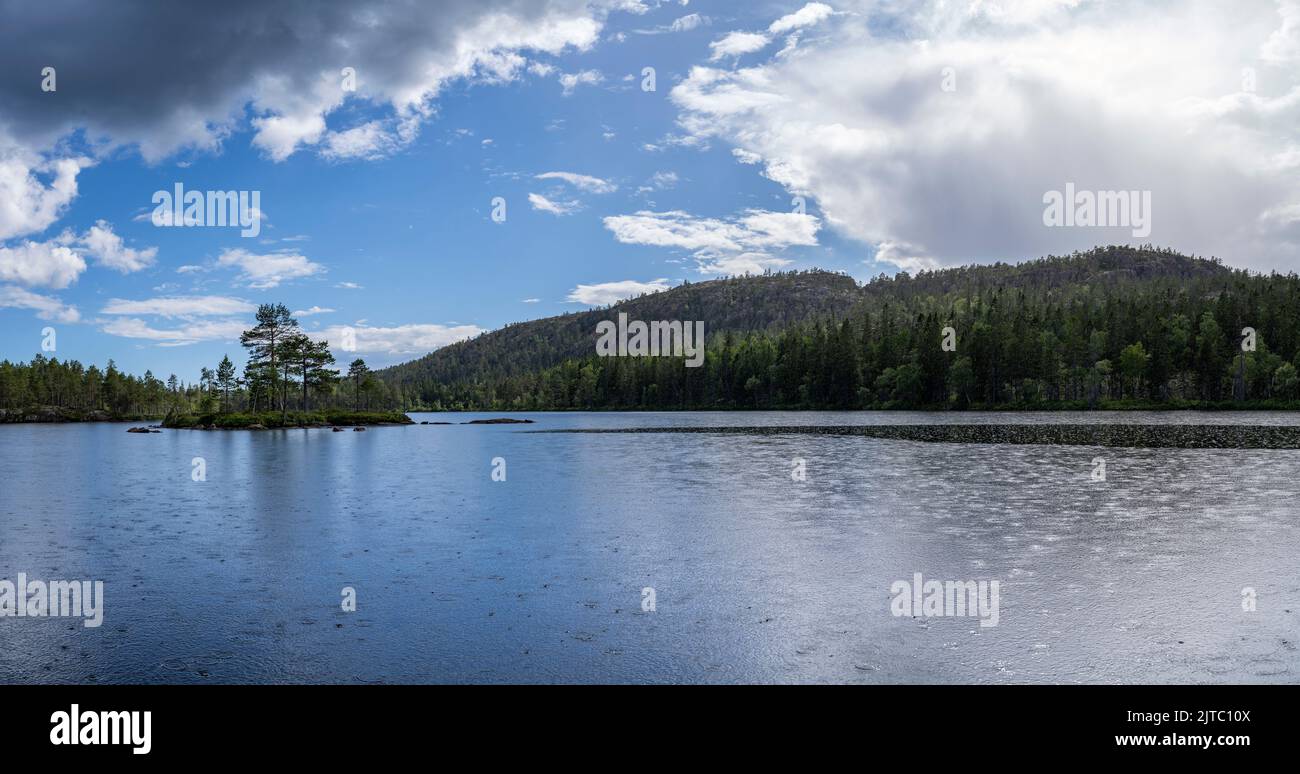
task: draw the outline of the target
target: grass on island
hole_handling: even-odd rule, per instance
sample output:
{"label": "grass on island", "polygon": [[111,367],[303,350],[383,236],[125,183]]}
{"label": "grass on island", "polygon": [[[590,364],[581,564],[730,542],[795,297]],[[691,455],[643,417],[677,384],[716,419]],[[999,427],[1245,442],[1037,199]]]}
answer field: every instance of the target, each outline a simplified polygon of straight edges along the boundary
{"label": "grass on island", "polygon": [[249,429],[258,426],[265,428],[346,426],[357,425],[413,424],[412,420],[402,411],[362,411],[338,409],[327,409],[314,411],[290,411],[283,415],[279,412],[250,412],[187,414],[170,414],[162,422],[162,427],[178,429]]}

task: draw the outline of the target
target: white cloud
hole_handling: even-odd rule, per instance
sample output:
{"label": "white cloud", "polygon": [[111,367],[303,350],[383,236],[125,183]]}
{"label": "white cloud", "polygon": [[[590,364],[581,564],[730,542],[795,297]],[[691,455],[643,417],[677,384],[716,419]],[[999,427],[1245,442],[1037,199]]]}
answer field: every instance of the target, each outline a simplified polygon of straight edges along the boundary
{"label": "white cloud", "polygon": [[336,283],[334,287],[340,289],[356,290],[363,289],[363,287],[357,283],[348,281]]}
{"label": "white cloud", "polygon": [[65,243],[71,236],[66,236],[50,242],[22,242],[10,247],[0,246],[0,281],[14,282],[31,287],[65,288],[75,281],[86,268],[85,260]]}
{"label": "white cloud", "polygon": [[[764,174],[794,193],[814,198],[829,227],[879,249],[881,259],[912,267],[1060,254],[1101,244],[1134,241],[1129,229],[1046,228],[1042,220],[1044,194],[1074,182],[1076,189],[1152,191],[1152,232],[1149,241],[1258,268],[1292,268],[1300,242],[1300,219],[1285,216],[1300,199],[1294,180],[1300,155],[1300,72],[1290,63],[1300,26],[1300,3],[1263,1],[1106,4],[1050,0],[1026,3],[913,1],[904,3],[845,3],[852,10],[823,21],[823,35],[756,66],[736,69],[697,67],[670,92],[684,130],[703,141],[720,139],[741,150],[740,161],[762,161]],[[1258,92],[1243,89],[1242,66],[1258,70]],[[945,68],[951,68],[956,90],[944,90]],[[813,18],[804,8],[782,27]]]}
{"label": "white cloud", "polygon": [[604,78],[602,74],[596,70],[587,70],[574,73],[566,73],[561,75],[559,79],[563,92],[565,96],[571,95],[578,86],[583,85],[595,85],[603,82]]}
{"label": "white cloud", "polygon": [[10,286],[0,286],[0,308],[16,308],[36,311],[37,318],[65,323],[77,323],[80,319],[80,315],[76,307],[63,304],[60,300],[54,297],[37,294],[24,289]]}
{"label": "white cloud", "polygon": [[1260,58],[1272,63],[1292,63],[1300,59],[1300,0],[1278,0],[1277,11],[1282,20],[1280,25],[1261,46]]}
{"label": "white cloud", "polygon": [[637,188],[638,193],[642,193],[673,188],[676,186],[680,179],[676,172],[670,171],[660,171],[653,174],[645,184]]}
{"label": "white cloud", "polygon": [[315,305],[307,309],[295,311],[292,312],[292,316],[297,317],[305,317],[336,312],[337,310],[330,308],[323,308],[317,305]]}
{"label": "white cloud", "polygon": [[325,271],[325,267],[311,261],[301,254],[288,251],[276,252],[265,254],[254,254],[242,249],[227,249],[220,254],[216,264],[221,267],[232,267],[240,270],[239,281],[257,289],[268,289],[277,287],[283,282],[295,279],[317,275]]}
{"label": "white cloud", "polygon": [[[203,341],[237,339],[242,332],[252,326],[248,319],[238,319],[235,315],[248,315],[256,310],[255,305],[242,299],[222,296],[163,296],[141,300],[111,299],[100,312],[104,315],[108,315],[112,318],[95,320],[102,332],[120,337],[153,341],[159,346],[184,346]],[[144,321],[140,316],[150,316],[167,320],[179,319],[184,324],[161,326]],[[223,319],[205,319],[214,317]]]}
{"label": "white cloud", "polygon": [[450,344],[479,335],[485,330],[475,325],[407,324],[393,327],[377,327],[363,326],[355,327],[335,326],[308,333],[313,339],[330,342],[335,348],[344,338],[345,331],[349,331],[355,338],[357,352],[397,355],[422,354],[434,351]]}
{"label": "white cloud", "polygon": [[675,248],[690,251],[696,259],[700,273],[744,273],[744,266],[754,271],[787,265],[791,261],[770,256],[766,251],[798,246],[814,246],[818,243],[816,235],[820,225],[818,218],[809,214],[778,212],[752,209],[730,219],[700,218],[681,211],[656,212],[642,211],[629,215],[604,217],[604,224],[621,243]]}
{"label": "white cloud", "polygon": [[[640,35],[655,35],[671,33],[687,32],[709,24],[711,19],[698,13],[691,13],[676,18],[669,24],[661,24],[651,28],[635,29],[634,33]],[[611,38],[621,43],[626,40],[626,35],[620,32]]]}
{"label": "white cloud", "polygon": [[706,18],[697,13],[690,14],[676,18],[669,26],[669,32],[679,32],[690,31],[708,23]]}
{"label": "white cloud", "polygon": [[761,252],[746,252],[737,254],[721,254],[701,262],[698,268],[701,274],[740,275],[760,274],[767,270],[777,270],[789,265],[793,261]]}
{"label": "white cloud", "polygon": [[876,245],[875,261],[892,265],[904,271],[915,273],[919,271],[930,270],[941,268],[941,263],[932,257],[923,254],[923,250],[915,246],[891,241],[885,241]]}
{"label": "white cloud", "polygon": [[547,172],[536,175],[535,178],[540,180],[553,179],[558,179],[584,191],[600,194],[607,194],[617,190],[617,185],[609,181],[597,177],[569,172]]}
{"label": "white cloud", "polygon": [[595,284],[579,284],[569,293],[567,301],[594,306],[603,306],[643,294],[658,292],[668,289],[667,279],[658,279],[648,282],[628,280]]}
{"label": "white cloud", "polygon": [[[772,42],[773,36],[792,32],[818,23],[831,16],[835,12],[831,6],[816,1],[803,6],[800,10],[777,19],[768,28],[768,33],[737,31],[730,32],[722,38],[710,44],[711,53],[710,61],[717,61],[729,57],[737,57],[762,50]],[[793,49],[798,35],[793,35],[784,54]]]}
{"label": "white cloud", "polygon": [[[67,207],[78,194],[77,177],[82,168],[90,165],[89,160],[82,158],[65,158],[46,160],[13,144],[0,133],[0,241],[41,232],[59,219]],[[41,177],[49,178],[48,184],[42,182]]]}
{"label": "white cloud", "polygon": [[150,340],[157,342],[161,346],[182,346],[210,340],[237,340],[243,331],[251,327],[248,323],[235,319],[219,320],[200,320],[175,328],[155,328],[139,318],[121,317],[99,322],[101,331],[108,334],[125,338]]}
{"label": "white cloud", "polygon": [[831,6],[818,2],[813,2],[807,4],[797,11],[782,17],[771,24],[768,29],[772,34],[783,34],[798,29],[816,24],[832,15],[834,10]]}
{"label": "white cloud", "polygon": [[541,299],[537,298],[528,298],[522,300],[522,303],[531,304],[539,303]]}
{"label": "white cloud", "polygon": [[534,193],[528,193],[528,200],[533,209],[559,216],[567,215],[577,211],[581,208],[581,203],[575,200],[565,201],[554,201],[540,194]]}
{"label": "white cloud", "polygon": [[548,63],[533,61],[527,67],[527,71],[531,74],[541,77],[546,77],[552,74],[556,69],[554,65]]}
{"label": "white cloud", "polygon": [[716,41],[710,43],[711,55],[710,59],[714,61],[728,57],[736,57],[764,49],[770,42],[770,37],[761,33],[753,33],[741,31],[733,31]]}
{"label": "white cloud", "polygon": [[114,233],[111,224],[99,219],[79,240],[79,244],[97,264],[126,274],[138,271],[153,265],[157,254],[157,248],[152,247],[138,250],[126,247],[122,238]]}
{"label": "white cloud", "polygon": [[[390,126],[389,122],[375,120],[359,125],[347,130],[327,133],[320,149],[321,156],[330,160],[365,159],[376,159],[389,155],[408,144]],[[413,134],[407,134],[408,138],[413,139]]]}
{"label": "white cloud", "polygon": [[256,306],[249,302],[241,299],[221,296],[164,296],[140,300],[110,299],[101,311],[104,315],[151,315],[169,318],[183,318],[245,314],[256,312]]}

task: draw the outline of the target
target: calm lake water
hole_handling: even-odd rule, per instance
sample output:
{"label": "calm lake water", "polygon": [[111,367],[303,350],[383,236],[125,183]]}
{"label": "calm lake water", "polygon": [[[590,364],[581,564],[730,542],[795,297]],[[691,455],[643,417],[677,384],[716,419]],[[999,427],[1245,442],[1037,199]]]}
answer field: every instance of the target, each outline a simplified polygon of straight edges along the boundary
{"label": "calm lake water", "polygon": [[[949,414],[783,413],[527,414],[533,426],[383,426],[361,433],[314,430],[127,434],[122,424],[0,426],[0,578],[104,580],[104,624],[92,630],[76,619],[0,618],[0,683],[466,682],[1198,682],[1296,682],[1300,677],[1300,452],[932,444],[855,437],[535,433],[528,430],[570,428],[952,422],[1300,423],[1300,416],[1284,414]],[[970,617],[894,617],[889,586],[918,572],[933,580],[1000,580],[1000,623],[983,629]],[[493,414],[411,415],[417,420],[460,422]],[[357,612],[341,611],[342,588],[356,589]],[[207,481],[191,480],[194,457],[205,458]],[[793,459],[806,459],[807,481],[792,481]],[[1257,610],[1243,611],[1242,589],[1255,589]],[[495,457],[506,460],[506,481],[491,480]],[[1106,481],[1092,481],[1096,456],[1106,460]],[[655,611],[642,611],[646,587],[654,589]]]}

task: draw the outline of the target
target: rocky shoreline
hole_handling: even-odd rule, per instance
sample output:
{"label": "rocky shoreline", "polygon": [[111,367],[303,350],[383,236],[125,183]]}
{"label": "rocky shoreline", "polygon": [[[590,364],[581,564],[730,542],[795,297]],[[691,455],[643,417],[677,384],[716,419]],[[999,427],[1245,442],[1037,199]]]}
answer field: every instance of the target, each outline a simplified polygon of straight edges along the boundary
{"label": "rocky shoreline", "polygon": [[741,427],[665,427],[537,430],[546,433],[695,433],[741,435],[803,435],[856,436],[889,440],[902,440],[933,443],[1096,446],[1113,447],[1201,449],[1300,449],[1300,426],[1268,425],[1015,424],[928,424],[920,425],[761,426]]}

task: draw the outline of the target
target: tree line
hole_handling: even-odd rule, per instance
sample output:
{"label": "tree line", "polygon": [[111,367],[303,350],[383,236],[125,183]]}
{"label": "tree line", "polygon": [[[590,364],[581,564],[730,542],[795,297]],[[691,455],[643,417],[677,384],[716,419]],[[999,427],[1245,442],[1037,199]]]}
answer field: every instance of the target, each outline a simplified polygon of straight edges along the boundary
{"label": "tree line", "polygon": [[[1165,250],[1104,247],[1096,251],[1011,265],[1000,264],[879,277],[855,289],[843,275],[800,274],[702,283],[637,300],[644,319],[690,319],[716,305],[755,330],[711,329],[703,367],[686,369],[680,357],[598,357],[594,323],[614,309],[522,324],[435,353],[439,357],[375,374],[358,358],[341,374],[327,345],[305,335],[283,304],[259,307],[255,325],[240,338],[249,355],[240,374],[229,357],[201,372],[198,384],[121,374],[110,360],[105,370],[38,356],[29,364],[0,362],[0,408],[52,405],[122,415],[185,412],[284,412],[336,407],[373,410],[730,409],[1046,408],[1240,406],[1300,407],[1300,278],[1293,274],[1253,274]],[[520,348],[529,352],[525,368],[515,356]],[[434,379],[431,364],[445,373]]]}
{"label": "tree line", "polygon": [[249,353],[241,373],[227,354],[214,368],[202,367],[197,383],[184,383],[173,374],[163,381],[147,370],[142,378],[122,373],[111,358],[104,369],[37,354],[29,364],[0,361],[0,409],[20,410],[36,406],[50,406],[84,413],[103,412],[116,417],[160,416],[171,413],[213,413],[310,411],[314,409],[345,407],[359,410],[385,408],[397,403],[389,389],[360,358],[351,361],[345,374],[332,367],[336,361],[326,341],[317,341],[307,336],[284,304],[266,304],[258,307],[255,326],[241,334],[241,344]]}

